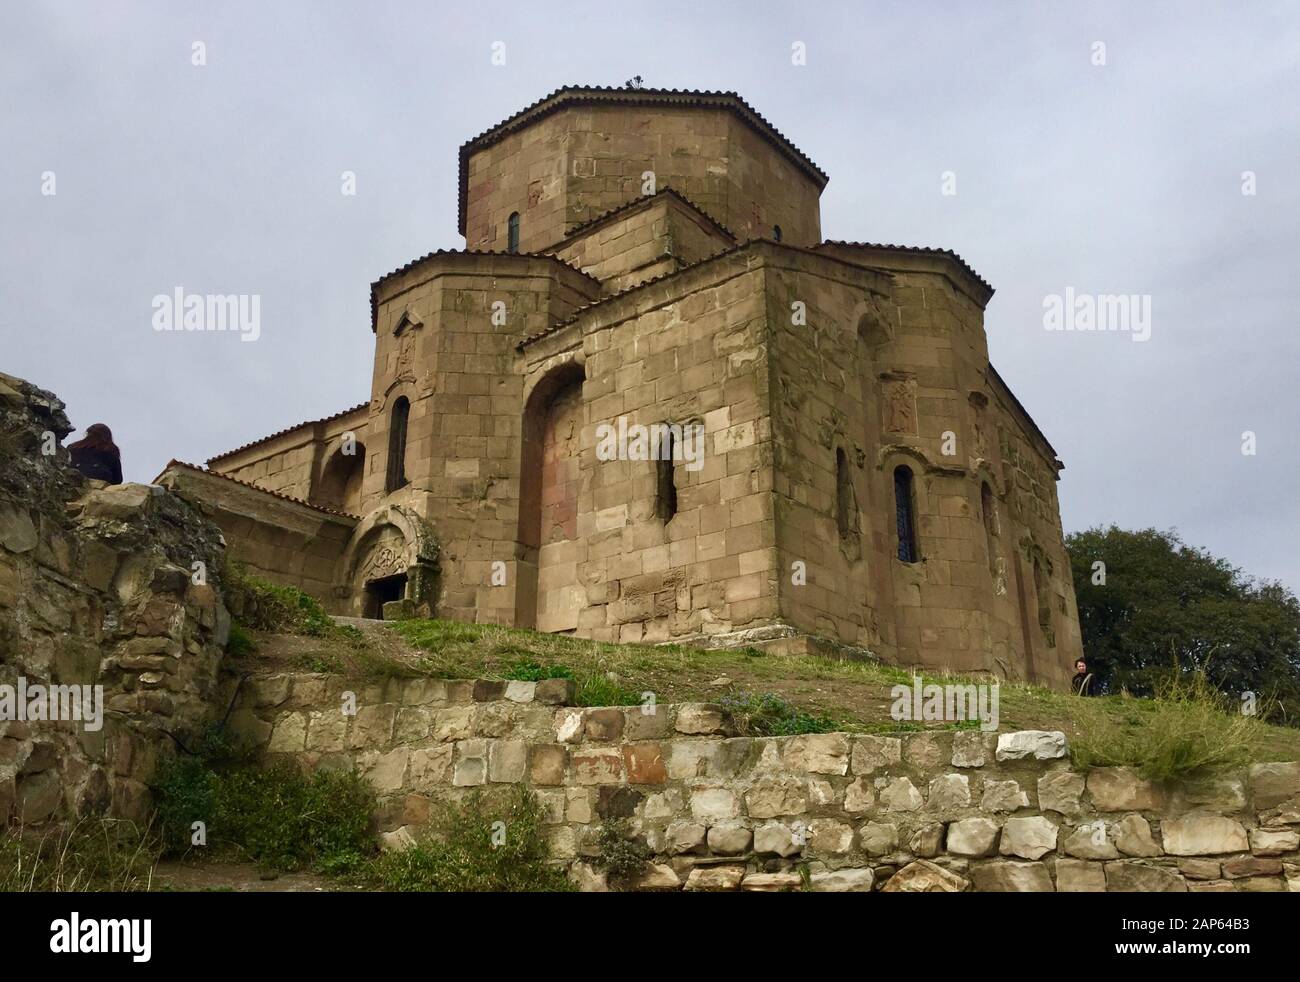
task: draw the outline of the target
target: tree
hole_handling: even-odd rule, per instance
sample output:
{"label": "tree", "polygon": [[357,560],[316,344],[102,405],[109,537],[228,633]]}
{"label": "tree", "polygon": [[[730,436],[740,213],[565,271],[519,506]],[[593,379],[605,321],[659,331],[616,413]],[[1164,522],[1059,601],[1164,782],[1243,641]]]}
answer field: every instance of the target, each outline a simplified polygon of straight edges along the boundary
{"label": "tree", "polygon": [[1254,580],[1223,559],[1183,543],[1176,533],[1154,530],[1128,531],[1113,526],[1074,533],[1066,539],[1077,599],[1085,656],[1105,691],[1149,695],[1174,670],[1185,674],[1203,670],[1212,684],[1237,698],[1247,691],[1280,700],[1277,714],[1294,723],[1300,711],[1300,600],[1280,583]]}

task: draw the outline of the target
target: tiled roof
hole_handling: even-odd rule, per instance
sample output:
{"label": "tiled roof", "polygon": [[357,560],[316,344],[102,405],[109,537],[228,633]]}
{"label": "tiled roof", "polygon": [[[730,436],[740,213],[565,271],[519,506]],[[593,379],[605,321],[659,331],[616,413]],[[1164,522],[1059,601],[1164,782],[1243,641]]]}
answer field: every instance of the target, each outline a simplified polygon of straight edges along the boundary
{"label": "tiled roof", "polygon": [[701,216],[734,242],[738,239],[729,229],[699,206],[671,187],[665,186],[652,194],[638,196],[599,215],[581,224],[548,250],[548,255],[560,250],[564,245],[581,236],[600,224],[625,212],[653,201],[662,196],[670,196]]}
{"label": "tiled roof", "polygon": [[465,235],[466,225],[469,156],[474,152],[492,144],[515,131],[566,106],[597,103],[619,103],[631,105],[669,105],[728,109],[817,182],[819,188],[824,187],[829,178],[818,166],[735,92],[667,89],[637,89],[614,87],[569,85],[556,90],[463,144],[459,154],[459,232]]}
{"label": "tiled roof", "polygon": [[979,283],[992,293],[994,288],[985,280],[954,251],[940,248],[911,246],[838,240],[826,240],[813,248],[818,249],[829,247],[858,247],[917,254],[941,255],[953,259]]}
{"label": "tiled roof", "polygon": [[173,459],[154,480],[156,485],[168,470],[178,467],[234,483],[291,503],[336,516],[359,521],[359,516],[315,504],[302,499],[267,489],[255,484],[225,474],[200,467],[196,465]]}
{"label": "tiled roof", "polygon": [[368,406],[369,402],[364,402],[358,405],[319,419],[307,420],[258,439],[236,448],[208,458],[209,465],[215,461],[222,460],[305,427],[328,422],[341,418]]}
{"label": "tiled roof", "polygon": [[380,284],[391,278],[407,271],[430,259],[441,256],[490,256],[515,258],[542,259],[556,263],[583,276],[599,287],[600,281],[567,262],[552,255],[541,253],[511,253],[503,251],[490,250],[438,249],[410,261],[373,281],[370,288],[370,305],[372,325],[372,332],[377,331],[377,290]]}

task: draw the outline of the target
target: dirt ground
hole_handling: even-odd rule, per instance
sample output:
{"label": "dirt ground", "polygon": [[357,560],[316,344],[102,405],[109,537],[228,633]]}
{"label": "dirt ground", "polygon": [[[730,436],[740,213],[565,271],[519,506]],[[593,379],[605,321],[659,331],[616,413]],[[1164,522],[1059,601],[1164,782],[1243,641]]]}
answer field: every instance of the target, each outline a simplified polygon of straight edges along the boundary
{"label": "dirt ground", "polygon": [[336,881],[308,872],[263,874],[254,863],[189,862],[182,860],[161,861],[155,868],[152,886],[155,891],[211,892],[328,892],[348,889]]}

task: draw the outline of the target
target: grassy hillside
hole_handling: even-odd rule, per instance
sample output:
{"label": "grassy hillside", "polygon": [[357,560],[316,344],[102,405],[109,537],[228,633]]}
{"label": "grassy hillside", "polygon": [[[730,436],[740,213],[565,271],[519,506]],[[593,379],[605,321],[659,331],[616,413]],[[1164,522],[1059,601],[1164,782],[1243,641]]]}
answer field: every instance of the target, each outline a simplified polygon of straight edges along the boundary
{"label": "grassy hillside", "polygon": [[[680,646],[616,645],[516,629],[433,620],[339,628],[322,636],[252,634],[254,650],[248,657],[259,667],[332,672],[361,677],[420,676],[451,678],[532,679],[561,676],[575,678],[581,705],[634,705],[650,692],[658,703],[708,701],[728,704],[754,733],[826,731],[883,732],[970,725],[900,722],[890,717],[891,687],[913,681],[909,671],[877,663],[743,650],[709,650]],[[1232,712],[1232,705],[1203,689],[1185,688],[1158,699],[1115,697],[1085,699],[1035,686],[1005,683],[1000,686],[1000,732],[1022,729],[1064,730],[1081,765],[1130,764],[1143,767],[1152,778],[1173,777],[1253,760],[1300,759],[1300,730],[1272,726]],[[970,677],[925,674],[924,683],[970,683]]]}

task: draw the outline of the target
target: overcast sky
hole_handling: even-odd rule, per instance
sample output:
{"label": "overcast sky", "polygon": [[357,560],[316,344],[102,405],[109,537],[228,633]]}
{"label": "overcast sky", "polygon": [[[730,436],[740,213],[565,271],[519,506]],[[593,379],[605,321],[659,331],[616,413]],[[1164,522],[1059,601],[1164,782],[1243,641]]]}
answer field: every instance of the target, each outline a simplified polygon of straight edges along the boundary
{"label": "overcast sky", "polygon": [[[150,481],[172,457],[195,462],[292,424],[366,401],[372,365],[367,286],[375,278],[432,249],[464,247],[456,231],[458,145],[550,91],[567,83],[618,85],[638,73],[648,86],[736,90],[832,177],[821,199],[824,237],[954,248],[997,289],[986,316],[991,359],[1067,463],[1059,489],[1067,532],[1101,523],[1168,528],[1259,576],[1300,588],[1300,392],[1300,31],[1296,3],[916,3],[286,3],[18,3],[0,12],[0,369],[57,392],[78,428],[107,421],[122,448],[127,479]],[[153,331],[153,298],[180,287],[190,292],[260,295],[262,337]],[[1150,296],[1150,336],[1045,331],[1044,297],[1074,292]],[[356,172],[356,196],[341,194],[342,172]],[[1256,433],[1257,454],[1242,454],[1242,432]],[[795,41],[806,45],[806,65],[791,64]],[[505,43],[506,65],[491,64],[496,41]],[[943,195],[943,173],[955,174],[956,195]],[[1242,194],[1245,171],[1255,174],[1255,195]],[[206,47],[206,65],[193,65],[195,41]]]}

